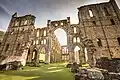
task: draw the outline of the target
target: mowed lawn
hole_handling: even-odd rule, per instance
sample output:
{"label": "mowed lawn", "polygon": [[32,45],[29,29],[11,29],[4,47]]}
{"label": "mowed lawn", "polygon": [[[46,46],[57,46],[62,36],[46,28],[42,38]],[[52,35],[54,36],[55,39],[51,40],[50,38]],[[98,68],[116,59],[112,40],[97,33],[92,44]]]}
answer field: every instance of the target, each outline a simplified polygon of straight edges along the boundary
{"label": "mowed lawn", "polygon": [[44,65],[46,64],[41,64],[41,67],[27,67],[29,66],[24,67],[24,68],[23,70],[11,71],[0,71],[0,80],[74,80],[74,76],[73,75],[69,70],[70,69],[65,68],[65,65],[67,64],[61,63],[55,63],[57,64],[52,64],[46,65],[48,64]]}

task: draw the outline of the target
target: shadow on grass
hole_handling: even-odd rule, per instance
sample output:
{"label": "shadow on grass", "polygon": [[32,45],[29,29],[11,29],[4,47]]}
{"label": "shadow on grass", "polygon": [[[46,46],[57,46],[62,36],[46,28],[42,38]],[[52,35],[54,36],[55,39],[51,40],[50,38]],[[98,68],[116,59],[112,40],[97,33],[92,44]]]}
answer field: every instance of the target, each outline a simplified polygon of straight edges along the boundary
{"label": "shadow on grass", "polygon": [[38,68],[34,67],[30,68],[32,67],[25,67],[25,69],[23,70],[14,71],[10,71],[0,72],[0,75],[4,74],[5,75],[10,76],[14,76],[12,77],[17,76],[27,77],[31,77],[33,78],[25,79],[26,80],[74,80],[73,77],[72,73],[68,71],[70,70],[67,69],[63,67],[65,66],[61,65],[58,65],[53,64],[49,65],[44,65],[40,67],[36,67]]}

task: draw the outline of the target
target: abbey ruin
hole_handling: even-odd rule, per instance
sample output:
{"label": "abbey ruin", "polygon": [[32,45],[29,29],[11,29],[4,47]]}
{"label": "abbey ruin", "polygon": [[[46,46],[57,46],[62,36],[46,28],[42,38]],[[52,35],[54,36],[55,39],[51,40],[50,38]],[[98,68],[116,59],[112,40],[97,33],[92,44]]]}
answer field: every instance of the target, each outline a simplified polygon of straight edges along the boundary
{"label": "abbey ruin", "polygon": [[[67,19],[52,21],[53,20],[48,20],[47,22],[47,26],[43,28],[39,28],[35,29],[34,22],[35,24],[35,18],[37,18],[33,15],[17,16],[17,13],[13,14],[7,30],[5,34],[1,44],[0,45],[0,63],[2,64],[13,61],[21,61],[24,66],[27,62],[35,62],[39,63],[40,60],[44,61],[45,63],[49,63],[65,61],[71,62],[84,63],[94,64],[95,60],[101,58],[101,57],[116,58],[120,58],[120,11],[115,1],[114,0],[110,0],[109,2],[88,5],[82,6],[78,8],[78,15],[79,23],[77,24],[71,24],[70,19],[70,17],[65,18]],[[67,45],[61,46],[54,32],[56,30],[60,28],[62,29],[66,32],[67,38]]]}

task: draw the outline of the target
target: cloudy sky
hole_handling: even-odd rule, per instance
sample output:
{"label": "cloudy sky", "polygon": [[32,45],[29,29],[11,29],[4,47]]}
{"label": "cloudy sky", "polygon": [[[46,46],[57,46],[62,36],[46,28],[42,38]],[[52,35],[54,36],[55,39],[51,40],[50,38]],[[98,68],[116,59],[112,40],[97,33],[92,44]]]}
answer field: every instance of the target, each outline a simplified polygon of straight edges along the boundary
{"label": "cloudy sky", "polygon": [[[35,26],[38,27],[45,27],[46,25],[46,21],[50,19],[51,20],[55,20],[64,19],[69,16],[71,17],[71,23],[78,23],[77,16],[77,8],[84,5],[85,4],[90,4],[102,2],[107,1],[109,0],[0,0],[0,29],[5,30],[8,26],[8,24],[10,20],[11,16],[14,12],[18,12],[18,16],[20,16],[28,14],[32,14],[36,16],[36,22]],[[118,5],[120,5],[120,0],[116,0]]]}

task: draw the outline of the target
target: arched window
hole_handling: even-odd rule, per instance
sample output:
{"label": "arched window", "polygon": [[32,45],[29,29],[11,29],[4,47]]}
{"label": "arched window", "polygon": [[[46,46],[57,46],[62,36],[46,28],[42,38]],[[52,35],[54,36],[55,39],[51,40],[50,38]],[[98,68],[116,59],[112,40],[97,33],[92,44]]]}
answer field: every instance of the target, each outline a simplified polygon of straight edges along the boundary
{"label": "arched window", "polygon": [[80,38],[78,36],[77,38],[77,43],[79,43],[80,42]]}
{"label": "arched window", "polygon": [[74,29],[74,33],[77,33],[77,30],[75,26]]}
{"label": "arched window", "polygon": [[106,7],[104,7],[105,16],[109,16],[110,15]]}
{"label": "arched window", "polygon": [[46,39],[44,39],[44,44],[46,44]]}
{"label": "arched window", "polygon": [[92,9],[89,9],[89,13],[90,17],[93,17],[94,16],[93,13]]}
{"label": "arched window", "polygon": [[42,39],[41,44],[43,44],[43,40]]}
{"label": "arched window", "polygon": [[8,50],[9,46],[9,44],[7,44],[5,50],[6,52]]}
{"label": "arched window", "polygon": [[46,36],[46,30],[44,30],[44,36]]}
{"label": "arched window", "polygon": [[74,36],[73,41],[75,44],[76,42],[76,38]]}
{"label": "arched window", "polygon": [[101,39],[97,39],[97,43],[99,47],[102,47],[102,44]]}
{"label": "arched window", "polygon": [[120,37],[118,37],[117,39],[119,46],[120,44]]}
{"label": "arched window", "polygon": [[37,37],[39,37],[39,29],[37,32]]}

